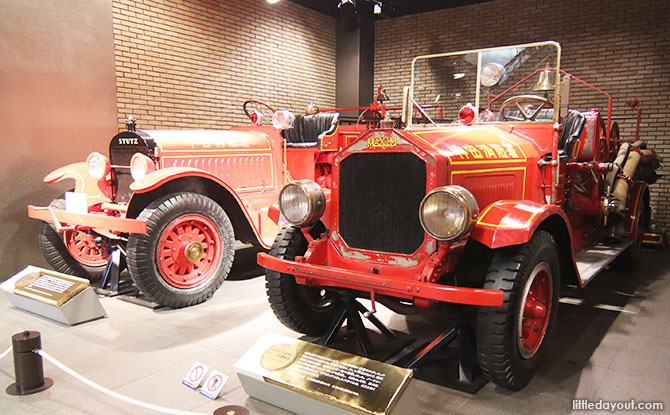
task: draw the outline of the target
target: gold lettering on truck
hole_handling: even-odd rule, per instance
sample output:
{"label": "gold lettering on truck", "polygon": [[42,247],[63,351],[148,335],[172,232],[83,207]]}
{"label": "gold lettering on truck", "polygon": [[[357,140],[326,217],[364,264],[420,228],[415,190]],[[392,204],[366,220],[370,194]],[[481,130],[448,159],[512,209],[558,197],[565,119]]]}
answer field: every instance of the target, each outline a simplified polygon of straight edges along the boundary
{"label": "gold lettering on truck", "polygon": [[393,147],[397,146],[397,137],[393,136],[372,136],[367,138],[367,148],[384,148]]}

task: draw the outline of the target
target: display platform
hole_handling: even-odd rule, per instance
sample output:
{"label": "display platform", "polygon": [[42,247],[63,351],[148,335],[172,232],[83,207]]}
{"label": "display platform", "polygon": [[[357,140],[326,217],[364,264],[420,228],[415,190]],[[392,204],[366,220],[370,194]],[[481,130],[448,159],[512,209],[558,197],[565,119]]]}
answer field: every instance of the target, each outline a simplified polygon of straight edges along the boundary
{"label": "display platform", "polygon": [[250,396],[298,414],[310,415],[366,414],[410,414],[418,404],[416,390],[412,381],[413,374],[410,370],[273,333],[265,333],[234,365],[245,392]]}
{"label": "display platform", "polygon": [[0,289],[5,293],[14,307],[66,325],[74,325],[104,317],[106,313],[88,280],[32,266],[29,266],[0,285]]}

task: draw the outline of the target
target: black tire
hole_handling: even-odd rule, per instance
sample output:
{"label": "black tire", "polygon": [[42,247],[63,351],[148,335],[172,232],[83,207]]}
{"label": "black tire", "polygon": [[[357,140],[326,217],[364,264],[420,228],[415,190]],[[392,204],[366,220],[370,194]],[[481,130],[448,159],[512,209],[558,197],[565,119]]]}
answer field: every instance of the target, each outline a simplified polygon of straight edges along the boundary
{"label": "black tire", "polygon": [[[319,336],[325,333],[338,311],[336,295],[319,287],[309,287],[295,283],[294,275],[284,274],[266,269],[266,284],[267,294],[271,308],[279,321],[287,327],[297,332],[312,336]],[[292,226],[287,226],[282,229],[276,238],[270,251],[270,255],[278,258],[290,260],[305,253],[308,245],[304,236],[299,228]]]}
{"label": "black tire", "polygon": [[[67,248],[64,240],[65,234],[57,231],[52,223],[42,221],[39,228],[39,236],[38,240],[40,248],[45,259],[53,269],[59,272],[84,278],[94,281],[102,277],[106,269],[108,261],[104,265],[96,266],[91,266],[81,263],[71,255]],[[49,206],[56,209],[65,210],[65,200],[61,198],[53,200]],[[70,236],[78,234],[80,232],[67,232]],[[97,236],[89,231],[81,232]],[[108,240],[103,237],[103,241]]]}
{"label": "black tire", "polygon": [[[519,390],[528,384],[536,372],[547,345],[556,316],[559,285],[559,260],[556,246],[550,234],[544,231],[538,231],[529,242],[523,245],[501,249],[495,253],[485,280],[483,288],[500,290],[504,291],[504,303],[502,307],[481,307],[478,312],[476,334],[478,355],[482,371],[489,380],[508,389]],[[531,312],[526,317],[522,312],[525,302],[526,292],[532,295],[539,294],[540,300],[530,299],[529,306],[541,303],[544,307],[544,311],[549,310],[548,316],[540,311],[541,317],[533,318]],[[523,323],[534,324],[540,329],[524,331],[521,328]],[[536,285],[544,290],[527,291]],[[529,334],[520,338],[520,334]],[[529,308],[532,312],[536,308]]]}
{"label": "black tire", "polygon": [[[235,240],[233,227],[224,210],[213,200],[201,194],[183,192],[167,195],[149,204],[137,218],[147,222],[147,234],[130,234],[127,246],[127,261],[130,274],[137,287],[150,299],[159,304],[175,308],[181,308],[201,303],[210,298],[228,276],[235,254],[234,246]],[[193,232],[199,231],[204,240],[198,241],[188,238],[171,241],[171,235],[176,235],[176,228],[188,229],[189,225]],[[198,245],[200,250],[192,262],[188,259],[184,249],[192,244]],[[166,246],[173,245],[174,255]],[[209,250],[209,244],[216,246],[215,250]],[[162,254],[158,252],[160,247]]]}

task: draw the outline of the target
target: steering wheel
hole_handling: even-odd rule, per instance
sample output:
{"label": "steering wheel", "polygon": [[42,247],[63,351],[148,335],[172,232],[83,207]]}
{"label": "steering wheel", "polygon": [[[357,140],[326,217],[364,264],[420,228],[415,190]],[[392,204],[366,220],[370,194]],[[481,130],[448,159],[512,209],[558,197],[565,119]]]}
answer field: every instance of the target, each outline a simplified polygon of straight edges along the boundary
{"label": "steering wheel", "polygon": [[374,123],[376,125],[381,121],[383,117],[379,111],[368,108],[363,111],[358,118],[357,124]]}
{"label": "steering wheel", "polygon": [[[246,116],[253,122],[252,114],[255,112],[262,116],[261,122],[262,124],[262,120],[267,119],[272,120],[272,115],[275,111],[274,109],[264,102],[263,101],[253,100],[248,100],[243,103],[243,110]],[[269,110],[269,115],[267,114]]]}
{"label": "steering wheel", "polygon": [[[503,102],[500,108],[500,114],[505,121],[534,121],[535,119],[542,109],[547,108],[552,108],[555,106],[546,98],[535,95],[521,95],[512,97]],[[523,119],[511,116],[505,116],[505,108],[513,104],[515,105]],[[529,101],[538,102],[541,104],[535,109],[527,112],[528,107],[525,108],[520,105],[521,102],[527,102]]]}

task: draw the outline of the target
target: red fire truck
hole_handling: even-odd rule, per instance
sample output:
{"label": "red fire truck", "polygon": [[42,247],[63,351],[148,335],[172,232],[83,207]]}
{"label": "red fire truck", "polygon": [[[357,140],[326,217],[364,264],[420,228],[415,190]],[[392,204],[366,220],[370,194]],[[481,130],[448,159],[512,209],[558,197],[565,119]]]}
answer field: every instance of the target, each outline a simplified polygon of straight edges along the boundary
{"label": "red fire truck", "polygon": [[368,128],[365,124],[341,125],[338,112],[324,112],[295,116],[287,111],[276,111],[263,102],[251,100],[244,103],[243,109],[253,125],[224,130],[148,131],[136,130],[134,120],[128,120],[128,131],[119,133],[111,139],[108,156],[98,153],[91,153],[85,162],[71,164],[49,173],[44,179],[48,184],[73,179],[75,188],[64,198],[57,198],[47,207],[28,206],[28,216],[41,220],[39,244],[46,259],[55,270],[92,279],[100,278],[108,265],[111,249],[118,247],[125,250],[130,275],[135,283],[150,300],[171,307],[183,307],[204,302],[216,291],[228,274],[233,261],[235,239],[269,249],[280,228],[270,210],[284,184],[299,179],[313,180],[328,189],[333,155]]}
{"label": "red fire truck", "polygon": [[[612,120],[612,96],[560,69],[560,45],[552,41],[513,46],[420,56],[412,61],[410,86],[405,88],[402,129],[387,117],[334,156],[330,189],[312,180],[297,180],[283,187],[278,205],[288,225],[281,230],[269,254],[258,253],[259,263],[267,269],[267,291],[273,312],[285,326],[302,333],[319,336],[327,330],[343,293],[380,302],[396,312],[412,312],[441,302],[479,306],[474,324],[477,352],[482,371],[491,381],[511,389],[523,388],[535,373],[556,318],[558,294],[561,284],[587,285],[596,273],[618,257],[621,262],[634,261],[650,216],[649,184],[655,182],[659,159],[636,134],[625,140],[619,135],[619,125]],[[440,103],[439,113],[422,104]]]}

